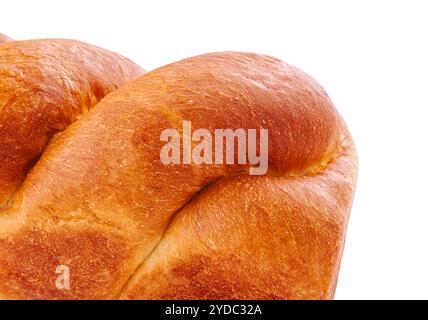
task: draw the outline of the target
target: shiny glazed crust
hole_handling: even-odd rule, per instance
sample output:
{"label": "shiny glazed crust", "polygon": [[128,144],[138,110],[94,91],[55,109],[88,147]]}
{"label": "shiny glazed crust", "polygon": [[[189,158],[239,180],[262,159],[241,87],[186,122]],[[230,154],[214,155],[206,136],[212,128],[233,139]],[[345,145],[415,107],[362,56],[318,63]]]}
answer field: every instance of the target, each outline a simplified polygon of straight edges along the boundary
{"label": "shiny glazed crust", "polygon": [[0,207],[5,205],[36,161],[52,137],[63,130],[93,106],[108,93],[116,89],[125,82],[143,74],[143,70],[131,61],[115,53],[84,43],[71,40],[49,39],[11,42],[0,46],[0,203]]}
{"label": "shiny glazed crust", "polygon": [[[46,134],[39,144],[44,152],[0,215],[0,298],[78,299],[331,299],[334,295],[347,224],[356,182],[357,164],[355,149],[347,128],[323,89],[310,77],[298,69],[271,57],[247,53],[223,52],[190,58],[162,67],[126,84],[103,99],[91,110],[53,139],[49,140],[57,127],[62,130],[76,118],[74,108],[65,122],[59,115],[59,124]],[[248,176],[248,165],[163,165],[158,155],[164,143],[158,138],[165,128],[181,128],[182,120],[191,121],[194,128],[205,128],[213,131],[217,128],[265,128],[269,130],[269,170],[265,176]],[[57,265],[70,266],[71,290],[58,290],[55,286]],[[76,104],[96,101],[73,94],[70,99],[80,98]],[[32,114],[28,119],[38,125],[45,123]],[[25,87],[11,82],[9,90]],[[0,50],[0,59],[4,59],[4,45]],[[14,111],[28,104],[15,105]]]}

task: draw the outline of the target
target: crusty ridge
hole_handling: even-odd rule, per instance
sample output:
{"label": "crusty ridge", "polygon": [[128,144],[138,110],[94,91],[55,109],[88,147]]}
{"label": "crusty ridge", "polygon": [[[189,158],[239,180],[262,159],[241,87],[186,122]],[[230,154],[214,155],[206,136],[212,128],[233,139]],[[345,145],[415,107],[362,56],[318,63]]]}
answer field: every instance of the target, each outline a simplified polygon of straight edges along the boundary
{"label": "crusty ridge", "polygon": [[55,39],[18,41],[3,44],[0,48],[0,206],[5,204],[20,184],[31,167],[35,163],[50,139],[57,133],[62,131],[89,109],[108,93],[116,89],[126,81],[136,78],[144,72],[141,68],[127,59],[117,54],[94,46],[73,40]]}

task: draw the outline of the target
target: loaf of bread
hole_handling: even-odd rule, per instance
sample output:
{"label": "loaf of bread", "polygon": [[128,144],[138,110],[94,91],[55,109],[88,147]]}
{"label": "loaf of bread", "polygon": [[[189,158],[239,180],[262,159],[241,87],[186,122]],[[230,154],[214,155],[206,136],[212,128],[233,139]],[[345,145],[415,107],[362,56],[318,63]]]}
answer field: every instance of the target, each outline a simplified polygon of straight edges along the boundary
{"label": "loaf of bread", "polygon": [[[142,70],[119,56],[80,43],[58,40],[21,42],[0,46],[0,154],[2,158],[0,194],[4,205],[0,215],[0,297],[8,299],[331,299],[334,294],[357,175],[357,161],[353,142],[345,124],[321,86],[299,69],[271,57],[248,53],[229,52],[215,53],[190,58],[156,69],[104,96],[125,81],[140,74]],[[184,136],[183,121],[212,133],[218,128],[268,130],[268,168],[265,174],[251,176],[249,163],[163,163],[160,153],[166,142],[160,138],[165,129],[176,129]],[[65,271],[69,277],[68,285],[58,286],[58,279]]]}

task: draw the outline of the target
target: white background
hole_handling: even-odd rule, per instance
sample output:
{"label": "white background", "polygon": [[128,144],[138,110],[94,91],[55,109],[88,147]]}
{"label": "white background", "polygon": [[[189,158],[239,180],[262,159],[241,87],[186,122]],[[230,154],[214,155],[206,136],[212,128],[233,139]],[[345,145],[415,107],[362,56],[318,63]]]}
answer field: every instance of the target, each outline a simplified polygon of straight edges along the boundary
{"label": "white background", "polygon": [[56,37],[78,39],[116,51],[132,59],[148,70],[192,55],[221,50],[235,50],[259,52],[278,57],[307,71],[324,86],[348,124],[356,142],[360,161],[359,183],[349,226],[345,251],[336,295],[336,299],[371,299],[428,298],[428,211],[427,207],[428,155],[427,151],[428,123],[428,6],[422,1],[243,1],[118,1],[15,1],[2,1],[0,8],[0,31],[16,39]]}

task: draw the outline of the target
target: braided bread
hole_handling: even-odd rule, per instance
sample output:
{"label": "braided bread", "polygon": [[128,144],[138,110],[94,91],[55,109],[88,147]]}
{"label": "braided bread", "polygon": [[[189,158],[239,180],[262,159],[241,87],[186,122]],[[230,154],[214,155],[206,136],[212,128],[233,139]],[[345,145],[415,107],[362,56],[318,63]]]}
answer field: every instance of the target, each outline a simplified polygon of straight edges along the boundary
{"label": "braided bread", "polygon": [[127,59],[109,51],[76,41],[68,40],[34,40],[11,42],[0,46],[0,202],[0,207],[5,204],[20,184],[52,137],[70,125],[108,93],[116,89],[126,81],[143,74],[142,69]]}
{"label": "braided bread", "polygon": [[[75,44],[60,40],[5,45],[0,47],[0,137],[0,153],[2,157],[0,190],[4,205],[0,215],[0,297],[12,299],[329,299],[334,295],[347,224],[356,182],[357,164],[354,146],[346,126],[323,89],[310,77],[298,69],[269,56],[234,52],[214,53],[190,58],[156,69],[104,96],[122,82],[142,71],[121,58],[80,45],[79,55],[75,54]],[[250,175],[250,163],[164,163],[159,155],[166,142],[160,138],[166,128],[176,129],[184,138],[183,121],[191,122],[193,128],[204,128],[208,133],[220,128],[266,129],[268,133],[268,171],[262,175]],[[69,269],[70,287],[60,289],[56,286],[58,265]],[[33,56],[22,54],[23,48],[40,51],[53,53],[35,68]],[[81,112],[96,104],[89,112]],[[65,70],[76,70],[76,75]]]}

